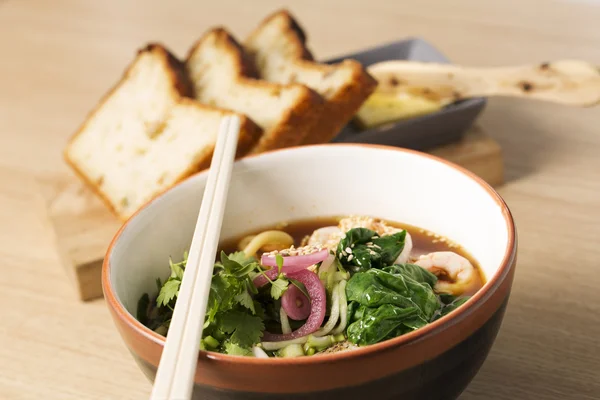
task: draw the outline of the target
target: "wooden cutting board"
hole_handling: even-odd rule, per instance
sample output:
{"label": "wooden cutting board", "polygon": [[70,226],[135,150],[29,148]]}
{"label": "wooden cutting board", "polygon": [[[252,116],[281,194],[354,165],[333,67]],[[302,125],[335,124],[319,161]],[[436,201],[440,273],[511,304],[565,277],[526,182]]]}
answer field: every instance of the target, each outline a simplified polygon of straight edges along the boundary
{"label": "wooden cutting board", "polygon": [[[72,180],[46,183],[46,187],[50,186],[46,193],[50,222],[54,229],[57,249],[67,272],[74,284],[77,294],[82,301],[102,297],[101,280],[101,267],[105,252],[113,236],[120,227],[120,223],[105,207],[78,179],[73,176]],[[493,186],[503,184],[503,162],[500,146],[480,129],[476,127],[467,133],[462,141],[431,150],[430,153],[461,165],[480,176]]]}

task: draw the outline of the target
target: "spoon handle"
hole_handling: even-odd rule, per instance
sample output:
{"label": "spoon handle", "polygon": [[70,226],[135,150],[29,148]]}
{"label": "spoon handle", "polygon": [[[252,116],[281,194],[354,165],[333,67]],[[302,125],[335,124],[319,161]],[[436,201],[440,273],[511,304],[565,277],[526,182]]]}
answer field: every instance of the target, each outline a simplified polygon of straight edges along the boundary
{"label": "spoon handle", "polygon": [[485,68],[476,68],[447,64],[440,64],[398,60],[383,62],[371,65],[368,69],[370,74],[379,81],[378,91],[392,93],[404,92],[415,95],[420,95],[446,104],[457,100],[474,97],[505,96],[534,99],[574,106],[588,107],[600,103],[600,69],[589,63],[576,60],[561,60],[542,64]]}

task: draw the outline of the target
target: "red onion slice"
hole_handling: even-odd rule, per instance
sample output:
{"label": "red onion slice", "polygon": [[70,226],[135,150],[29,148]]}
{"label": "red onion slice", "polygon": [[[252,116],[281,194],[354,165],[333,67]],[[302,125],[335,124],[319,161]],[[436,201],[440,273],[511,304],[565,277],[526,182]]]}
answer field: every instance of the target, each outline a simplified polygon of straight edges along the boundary
{"label": "red onion slice", "polygon": [[307,319],[309,317],[311,310],[310,301],[302,291],[291,282],[282,297],[282,307],[288,317],[294,320],[298,321]]}
{"label": "red onion slice", "polygon": [[[301,271],[328,258],[329,254],[328,249],[324,249],[307,255],[282,257],[283,260],[282,273],[289,274]],[[272,268],[257,276],[253,281],[254,285],[259,288],[267,284],[269,281],[264,275],[265,273],[270,280],[274,280],[277,276],[279,270],[276,263],[276,256],[263,255],[261,258],[261,264],[265,266],[271,266]]]}
{"label": "red onion slice", "polygon": [[[329,254],[328,249],[323,249],[310,254],[294,256],[283,256],[283,263],[282,272],[291,273],[301,270],[325,260]],[[276,267],[277,265],[275,256],[271,255],[263,254],[261,258],[261,265],[268,266]]]}
{"label": "red onion slice", "polygon": [[[276,267],[263,272],[263,273],[259,275],[254,278],[253,283],[257,289],[265,285],[269,282],[268,278],[272,281],[276,279],[278,275],[278,268]],[[267,277],[264,276],[266,275]]]}
{"label": "red onion slice", "polygon": [[270,342],[277,341],[289,340],[301,337],[312,333],[318,330],[321,326],[324,320],[326,312],[326,293],[325,288],[316,274],[308,270],[303,270],[289,275],[288,276],[302,282],[305,286],[310,298],[310,304],[311,308],[310,313],[304,325],[295,331],[289,334],[274,334],[264,331],[262,340]]}

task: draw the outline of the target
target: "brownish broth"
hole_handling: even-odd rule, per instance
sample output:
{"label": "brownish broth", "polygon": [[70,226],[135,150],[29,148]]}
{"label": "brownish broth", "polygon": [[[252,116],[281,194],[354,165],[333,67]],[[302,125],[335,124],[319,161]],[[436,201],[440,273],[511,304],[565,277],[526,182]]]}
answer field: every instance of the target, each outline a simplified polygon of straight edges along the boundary
{"label": "brownish broth", "polygon": [[[426,230],[406,224],[385,220],[386,223],[395,227],[405,229],[411,236],[413,244],[413,248],[411,255],[415,257],[432,252],[443,251],[452,251],[468,259],[477,270],[478,282],[472,285],[473,289],[462,294],[465,295],[472,295],[482,287],[485,282],[484,275],[479,265],[476,261],[462,246],[452,243],[446,239],[436,234]],[[285,231],[294,238],[294,245],[299,246],[302,241],[306,236],[310,236],[315,230],[328,226],[337,225],[339,221],[342,217],[322,217],[309,219],[291,221],[255,230],[239,236],[224,240],[219,248],[228,253],[240,250],[239,243],[245,236],[257,234],[263,231],[274,229]],[[439,279],[445,279],[441,275]]]}

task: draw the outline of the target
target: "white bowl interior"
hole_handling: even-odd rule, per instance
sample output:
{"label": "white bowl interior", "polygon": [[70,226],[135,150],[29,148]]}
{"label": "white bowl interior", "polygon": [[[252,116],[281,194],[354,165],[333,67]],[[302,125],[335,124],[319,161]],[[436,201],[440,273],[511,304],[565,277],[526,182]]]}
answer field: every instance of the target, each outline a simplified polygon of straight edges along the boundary
{"label": "white bowl interior", "polygon": [[[230,238],[284,221],[316,217],[355,214],[368,215],[405,223],[430,230],[461,244],[480,264],[488,281],[498,271],[508,246],[508,229],[501,207],[490,193],[473,179],[446,164],[418,154],[389,149],[348,145],[304,147],[266,154],[237,162],[233,172],[221,237]],[[207,176],[203,173],[192,178],[155,200],[130,221],[115,244],[109,258],[111,269],[110,279],[117,296],[127,310],[134,316],[139,297],[145,292],[156,293],[155,278],[168,276],[168,257],[178,262],[190,244]]]}

